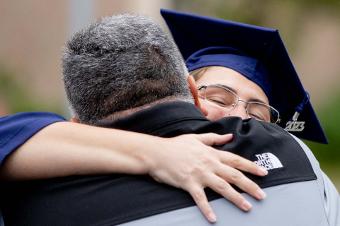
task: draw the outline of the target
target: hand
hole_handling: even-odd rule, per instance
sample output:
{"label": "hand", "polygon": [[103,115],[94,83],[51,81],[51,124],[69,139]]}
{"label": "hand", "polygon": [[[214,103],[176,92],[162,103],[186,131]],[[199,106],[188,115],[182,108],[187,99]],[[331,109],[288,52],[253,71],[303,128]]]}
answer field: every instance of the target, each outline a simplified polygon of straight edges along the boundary
{"label": "hand", "polygon": [[149,173],[156,181],[165,183],[182,189],[188,191],[203,214],[211,222],[216,222],[216,217],[207,199],[204,188],[208,187],[220,194],[246,212],[251,209],[251,204],[238,192],[230,185],[233,184],[259,200],[265,198],[265,194],[258,185],[245,176],[240,170],[260,176],[265,176],[268,172],[254,163],[239,156],[226,151],[219,151],[209,146],[216,145],[222,145],[232,140],[232,134],[220,135],[210,133],[197,135],[193,134],[189,135],[183,135],[172,138],[161,138],[161,144],[157,145],[157,151],[150,154],[149,165]]}

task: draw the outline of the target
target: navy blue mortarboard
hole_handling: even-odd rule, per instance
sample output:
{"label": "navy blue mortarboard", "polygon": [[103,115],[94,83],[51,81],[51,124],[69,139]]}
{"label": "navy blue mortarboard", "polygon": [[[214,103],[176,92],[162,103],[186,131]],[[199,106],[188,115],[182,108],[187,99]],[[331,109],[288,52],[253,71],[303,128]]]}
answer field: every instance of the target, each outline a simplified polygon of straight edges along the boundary
{"label": "navy blue mortarboard", "polygon": [[300,81],[279,34],[279,30],[235,22],[189,14],[174,11],[161,9],[161,13],[167,24],[178,47],[181,52],[189,71],[208,66],[222,66],[230,68],[238,72],[261,87],[268,97],[271,106],[275,107],[280,113],[281,122],[278,124],[298,137],[322,143],[327,143],[327,139],[312,107],[308,94],[304,89]]}

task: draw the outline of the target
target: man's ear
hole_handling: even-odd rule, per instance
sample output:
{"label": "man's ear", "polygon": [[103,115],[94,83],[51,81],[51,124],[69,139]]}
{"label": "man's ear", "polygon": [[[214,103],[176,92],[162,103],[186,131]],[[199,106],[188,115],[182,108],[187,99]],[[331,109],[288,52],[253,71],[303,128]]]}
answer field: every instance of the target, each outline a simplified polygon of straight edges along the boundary
{"label": "man's ear", "polygon": [[70,121],[76,123],[80,123],[80,120],[76,117],[71,117]]}
{"label": "man's ear", "polygon": [[201,100],[198,95],[198,92],[196,83],[193,77],[194,76],[189,75],[187,79],[188,85],[191,93],[194,99],[194,100],[196,107],[200,109],[205,116],[208,114],[206,108],[201,104]]}

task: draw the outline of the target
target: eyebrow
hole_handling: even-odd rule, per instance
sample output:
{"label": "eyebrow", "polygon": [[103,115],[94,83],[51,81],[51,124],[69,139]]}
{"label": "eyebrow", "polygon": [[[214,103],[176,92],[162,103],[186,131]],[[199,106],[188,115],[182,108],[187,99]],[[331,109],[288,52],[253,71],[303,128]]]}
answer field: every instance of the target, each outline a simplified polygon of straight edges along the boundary
{"label": "eyebrow", "polygon": [[[215,84],[217,85],[230,90],[237,94],[238,96],[238,92],[233,88],[226,85],[220,84]],[[257,102],[262,103],[268,105],[267,103],[260,99],[256,98],[252,98],[247,101],[249,102]]]}

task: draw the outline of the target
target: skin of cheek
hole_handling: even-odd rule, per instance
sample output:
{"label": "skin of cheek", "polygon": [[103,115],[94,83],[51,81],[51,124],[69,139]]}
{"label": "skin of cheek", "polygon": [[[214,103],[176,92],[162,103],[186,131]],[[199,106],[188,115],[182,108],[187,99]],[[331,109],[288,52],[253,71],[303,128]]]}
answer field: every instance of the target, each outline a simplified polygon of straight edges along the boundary
{"label": "skin of cheek", "polygon": [[205,117],[211,121],[215,121],[220,119],[226,116],[226,112],[221,108],[217,106],[212,105],[212,104],[205,100],[201,99],[200,98],[202,106],[207,110],[208,114]]}

